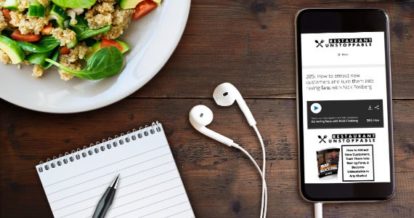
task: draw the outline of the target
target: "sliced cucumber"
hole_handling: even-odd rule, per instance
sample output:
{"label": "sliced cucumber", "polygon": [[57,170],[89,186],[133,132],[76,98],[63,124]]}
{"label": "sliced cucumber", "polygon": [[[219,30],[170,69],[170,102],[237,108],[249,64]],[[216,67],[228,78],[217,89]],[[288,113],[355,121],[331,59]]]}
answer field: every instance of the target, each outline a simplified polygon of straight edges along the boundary
{"label": "sliced cucumber", "polygon": [[[101,44],[103,43],[101,41],[97,41],[90,47],[88,52],[86,56],[86,60],[87,59],[102,48]],[[119,43],[122,48],[121,53],[123,54],[129,51],[130,50],[130,46],[125,42],[120,40],[114,40],[118,43]]]}
{"label": "sliced cucumber", "polygon": [[64,28],[65,28],[65,21],[68,17],[64,9],[56,5],[53,5],[50,11],[49,18],[50,19],[56,20],[57,23],[59,27]]}
{"label": "sliced cucumber", "polygon": [[17,64],[22,62],[24,59],[25,55],[23,51],[19,46],[16,41],[13,40],[5,36],[1,35],[0,36],[0,49],[8,55],[11,60],[13,64]]}
{"label": "sliced cucumber", "polygon": [[11,10],[16,10],[18,9],[19,1],[17,0],[6,0],[3,5],[4,8]]}
{"label": "sliced cucumber", "polygon": [[124,9],[132,9],[136,7],[140,2],[145,1],[143,0],[120,0],[120,4],[119,2],[121,8]]}
{"label": "sliced cucumber", "polygon": [[44,17],[45,15],[45,7],[39,3],[38,2],[34,2],[29,5],[28,14],[29,17]]}
{"label": "sliced cucumber", "polygon": [[[146,0],[120,0],[120,4],[119,2],[121,8],[124,9],[132,9],[136,8],[137,5],[142,2]],[[158,5],[160,5],[162,2],[162,0],[151,0]]]}
{"label": "sliced cucumber", "polygon": [[120,40],[116,40],[121,46],[122,48],[121,53],[123,54],[129,51],[130,50],[130,46],[125,42]]}

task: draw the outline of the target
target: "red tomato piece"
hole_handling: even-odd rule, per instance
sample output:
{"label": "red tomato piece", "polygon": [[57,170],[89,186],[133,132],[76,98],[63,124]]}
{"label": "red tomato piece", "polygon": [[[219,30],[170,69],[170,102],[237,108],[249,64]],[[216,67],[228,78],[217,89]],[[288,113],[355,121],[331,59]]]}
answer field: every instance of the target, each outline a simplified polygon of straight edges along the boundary
{"label": "red tomato piece", "polygon": [[44,27],[41,32],[43,35],[50,35],[53,29],[52,25],[50,22],[48,25],[44,26]]}
{"label": "red tomato piece", "polygon": [[108,47],[112,46],[117,48],[118,50],[122,52],[123,48],[122,47],[117,41],[105,38],[102,38],[101,47],[101,48]]}
{"label": "red tomato piece", "polygon": [[2,11],[4,18],[8,21],[11,19],[10,14],[10,10],[6,9],[2,9]]}
{"label": "red tomato piece", "polygon": [[133,15],[133,19],[136,20],[137,20],[143,17],[152,11],[157,7],[157,3],[156,3],[151,0],[146,0],[140,3],[136,6],[135,11]]}
{"label": "red tomato piece", "polygon": [[12,38],[18,41],[32,42],[36,42],[40,40],[41,38],[41,36],[40,35],[30,34],[21,34],[19,30],[15,30],[11,35],[11,39]]}
{"label": "red tomato piece", "polygon": [[60,54],[65,55],[65,54],[69,54],[70,53],[70,49],[64,46],[65,47],[60,47]]}

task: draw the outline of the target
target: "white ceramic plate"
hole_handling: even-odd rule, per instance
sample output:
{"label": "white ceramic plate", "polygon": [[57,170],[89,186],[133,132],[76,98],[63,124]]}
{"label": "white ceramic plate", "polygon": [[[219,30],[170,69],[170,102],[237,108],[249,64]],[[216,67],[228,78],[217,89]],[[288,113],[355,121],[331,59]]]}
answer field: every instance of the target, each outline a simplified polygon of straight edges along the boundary
{"label": "white ceramic plate", "polygon": [[132,21],[126,32],[122,38],[130,44],[132,49],[125,58],[126,64],[124,70],[117,76],[107,79],[99,81],[89,81],[74,79],[67,82],[60,79],[57,70],[53,70],[49,69],[41,79],[36,79],[31,76],[32,70],[32,66],[23,66],[20,70],[14,65],[5,65],[0,62],[0,97],[5,100],[22,107],[38,111],[54,113],[72,113],[92,110],[106,106],[122,99],[136,91],[154,77],[167,61],[176,47],[181,37],[185,27],[189,13],[191,0],[164,0],[162,5],[149,15],[138,21]]}

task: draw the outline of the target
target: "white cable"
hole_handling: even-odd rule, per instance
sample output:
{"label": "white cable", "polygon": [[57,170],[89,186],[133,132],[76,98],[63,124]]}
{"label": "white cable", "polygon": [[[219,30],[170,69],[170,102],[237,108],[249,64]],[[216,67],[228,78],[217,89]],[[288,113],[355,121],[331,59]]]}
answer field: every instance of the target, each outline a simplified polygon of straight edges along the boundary
{"label": "white cable", "polygon": [[249,158],[256,168],[260,175],[262,180],[262,185],[264,188],[265,192],[262,192],[261,210],[260,214],[260,218],[265,218],[266,216],[267,215],[263,214],[264,212],[263,208],[264,208],[265,201],[264,200],[263,193],[267,193],[267,185],[265,180],[264,179],[264,174],[263,174],[261,169],[254,158],[243,148],[239,145],[235,143],[232,146],[240,150],[241,151]]}
{"label": "white cable", "polygon": [[252,126],[259,140],[261,146],[262,152],[262,161],[263,159],[262,166],[263,179],[262,182],[262,201],[264,201],[264,205],[262,209],[263,213],[263,217],[266,218],[267,214],[268,195],[267,190],[267,184],[265,187],[266,175],[266,152],[264,142],[262,137],[256,125],[255,125],[253,126]]}
{"label": "white cable", "polygon": [[318,202],[314,203],[314,218],[323,218],[323,203],[321,202]]}

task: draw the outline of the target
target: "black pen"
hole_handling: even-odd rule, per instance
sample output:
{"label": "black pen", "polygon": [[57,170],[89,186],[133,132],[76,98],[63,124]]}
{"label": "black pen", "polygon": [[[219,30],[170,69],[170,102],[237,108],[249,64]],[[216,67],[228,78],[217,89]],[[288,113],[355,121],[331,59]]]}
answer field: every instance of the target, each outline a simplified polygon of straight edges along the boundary
{"label": "black pen", "polygon": [[113,201],[117,187],[119,179],[119,174],[112,183],[107,189],[99,201],[96,207],[95,211],[93,215],[93,218],[104,218],[107,212]]}

